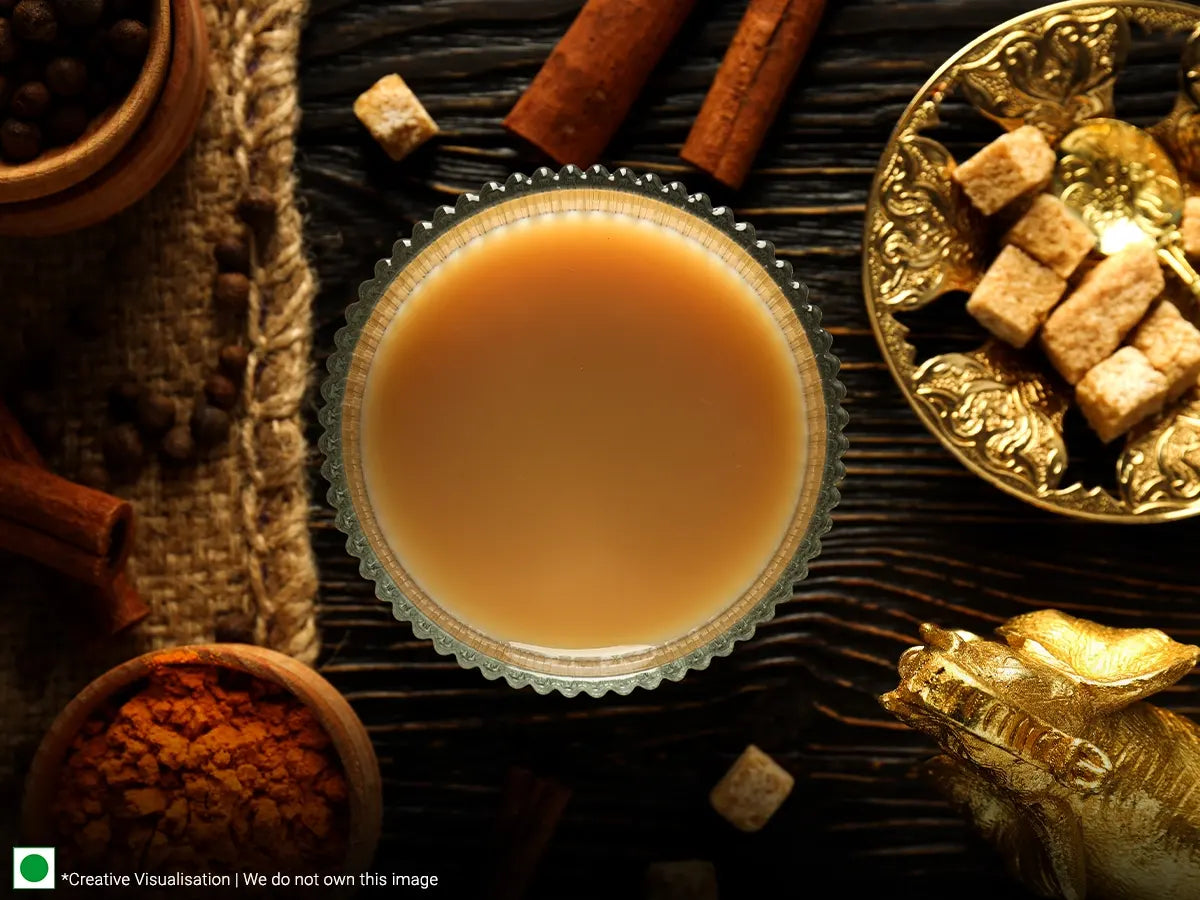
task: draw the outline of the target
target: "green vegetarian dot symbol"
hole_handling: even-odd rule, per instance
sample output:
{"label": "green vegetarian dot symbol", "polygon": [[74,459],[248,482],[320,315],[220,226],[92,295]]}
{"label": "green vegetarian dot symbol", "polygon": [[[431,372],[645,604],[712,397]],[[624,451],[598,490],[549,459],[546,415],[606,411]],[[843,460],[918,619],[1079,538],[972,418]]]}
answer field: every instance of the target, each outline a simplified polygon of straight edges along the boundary
{"label": "green vegetarian dot symbol", "polygon": [[20,873],[25,880],[36,883],[45,878],[49,871],[49,864],[43,855],[32,853],[25,856],[20,863]]}

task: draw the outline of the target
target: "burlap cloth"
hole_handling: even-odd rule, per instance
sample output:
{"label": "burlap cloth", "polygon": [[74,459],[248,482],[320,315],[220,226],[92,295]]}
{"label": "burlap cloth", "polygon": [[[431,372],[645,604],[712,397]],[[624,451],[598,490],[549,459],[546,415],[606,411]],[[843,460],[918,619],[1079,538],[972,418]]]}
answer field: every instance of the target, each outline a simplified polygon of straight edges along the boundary
{"label": "burlap cloth", "polygon": [[[0,577],[0,802],[15,810],[26,765],[48,724],[77,690],[107,668],[148,648],[212,640],[217,617],[230,612],[250,612],[259,642],[311,662],[319,646],[314,620],[315,573],[307,524],[306,452],[300,413],[310,373],[312,275],[303,254],[300,217],[293,202],[293,137],[297,119],[296,62],[304,0],[205,0],[205,12],[212,50],[210,96],[193,145],[180,163],[144,201],[105,225],[51,240],[0,239],[0,295],[7,325],[0,328],[0,360],[12,370],[5,382],[49,380],[50,416],[64,427],[61,442],[47,454],[55,470],[70,476],[98,458],[109,386],[127,374],[174,398],[183,417],[224,345],[242,339],[253,351],[231,442],[211,459],[175,472],[152,461],[136,483],[113,489],[133,502],[138,519],[130,574],[152,611],[149,619],[116,640],[95,633],[60,580],[16,559],[4,559]],[[280,206],[274,239],[257,249],[249,314],[230,318],[213,309],[213,242],[236,226],[235,203],[250,183],[272,190]]]}

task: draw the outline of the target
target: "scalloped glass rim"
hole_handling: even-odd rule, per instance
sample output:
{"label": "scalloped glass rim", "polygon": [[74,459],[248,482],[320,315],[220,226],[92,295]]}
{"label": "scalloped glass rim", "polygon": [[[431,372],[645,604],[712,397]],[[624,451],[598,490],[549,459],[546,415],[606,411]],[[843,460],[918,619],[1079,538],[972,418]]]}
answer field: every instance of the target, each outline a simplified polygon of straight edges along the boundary
{"label": "scalloped glass rim", "polygon": [[[527,176],[515,173],[502,185],[490,181],[480,192],[461,194],[454,207],[439,206],[431,220],[416,223],[411,238],[395,242],[391,258],[377,261],[373,278],[360,285],[359,300],[346,309],[347,324],[338,330],[321,392],[324,403],[318,416],[323,429],[318,445],[326,458],[321,469],[330,486],[326,497],[336,513],[335,525],[347,535],[346,551],[360,560],[360,575],[375,582],[377,598],[391,604],[396,619],[409,622],[416,637],[430,640],[439,654],[453,655],[463,668],[478,668],[487,679],[503,678],[514,688],[529,686],[539,693],[602,695],[610,691],[625,695],[637,687],[652,689],[665,680],[678,681],[690,670],[706,668],[715,656],[728,656],[736,642],[752,637],[757,626],[773,617],[777,603],[790,596],[794,583],[807,575],[808,563],[820,553],[820,539],[831,528],[831,514],[840,497],[838,486],[844,474],[843,457],[847,444],[843,429],[848,418],[841,404],[846,392],[838,377],[839,361],[829,352],[831,337],[821,326],[821,312],[807,301],[807,289],[794,278],[790,263],[775,258],[773,245],[757,239],[752,226],[736,222],[728,207],[714,207],[705,194],[690,194],[677,182],[665,184],[655,175],[640,176],[623,167],[612,173],[597,165],[585,171],[569,165],[557,173],[544,167]],[[739,246],[768,274],[795,312],[813,354],[825,410],[824,462],[812,514],[794,555],[756,605],[731,627],[693,651],[639,671],[591,677],[543,672],[502,660],[471,646],[432,620],[406,596],[367,540],[355,510],[343,457],[343,406],[351,363],[366,322],[389,285],[414,258],[440,234],[473,215],[513,199],[543,192],[585,187],[620,191],[657,200],[703,220]]]}

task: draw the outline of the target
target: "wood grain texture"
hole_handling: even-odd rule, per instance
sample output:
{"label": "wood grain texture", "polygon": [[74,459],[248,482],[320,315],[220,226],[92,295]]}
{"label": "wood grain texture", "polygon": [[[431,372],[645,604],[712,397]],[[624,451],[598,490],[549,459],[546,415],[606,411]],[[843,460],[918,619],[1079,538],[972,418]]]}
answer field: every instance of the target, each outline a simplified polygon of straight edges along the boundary
{"label": "wood grain texture", "polygon": [[[469,890],[490,845],[506,769],[516,763],[563,780],[575,793],[532,893],[539,898],[636,897],[645,865],[654,860],[700,857],[717,862],[723,898],[760,897],[774,883],[791,886],[779,896],[824,896],[811,889],[812,872],[847,896],[933,897],[966,878],[975,900],[1024,897],[948,807],[908,773],[933,747],[885,715],[873,697],[895,685],[895,662],[923,620],[985,632],[1018,612],[1053,606],[1116,625],[1155,625],[1181,640],[1200,641],[1200,611],[1194,557],[1200,522],[1122,528],[1066,521],[1023,505],[969,475],[921,426],[885,370],[865,316],[860,277],[861,230],[868,190],[886,139],[909,99],[943,60],[979,33],[1038,4],[1016,0],[833,0],[781,115],[743,189],[735,193],[702,180],[677,155],[745,7],[736,0],[714,0],[699,5],[601,161],[660,173],[730,204],[787,258],[813,291],[843,362],[851,440],[842,504],[810,576],[755,639],[678,684],[599,701],[545,697],[491,683],[437,655],[376,601],[332,523],[313,452],[313,532],[321,567],[325,674],[347,693],[375,739],[385,782],[384,836],[377,869],[439,873],[449,897]],[[456,193],[544,162],[502,130],[500,122],[579,8],[579,0],[440,0],[374,3],[315,0],[302,58],[304,117],[299,146],[300,184],[309,220],[308,243],[322,282],[316,322],[320,372],[346,304],[392,242]],[[706,807],[706,792],[748,742],[755,741],[798,775],[796,792],[765,832],[737,834]],[[352,118],[353,97],[392,70],[403,74],[444,130],[438,140],[399,166],[390,162]],[[1121,113],[1148,121],[1168,110],[1177,60],[1153,46],[1138,46],[1136,75],[1122,84]],[[973,339],[966,318],[931,313],[912,322],[921,352]],[[963,115],[939,131],[955,152],[968,152],[992,135],[979,121]],[[1160,699],[1185,715],[1200,716],[1200,677],[1193,675]]]}

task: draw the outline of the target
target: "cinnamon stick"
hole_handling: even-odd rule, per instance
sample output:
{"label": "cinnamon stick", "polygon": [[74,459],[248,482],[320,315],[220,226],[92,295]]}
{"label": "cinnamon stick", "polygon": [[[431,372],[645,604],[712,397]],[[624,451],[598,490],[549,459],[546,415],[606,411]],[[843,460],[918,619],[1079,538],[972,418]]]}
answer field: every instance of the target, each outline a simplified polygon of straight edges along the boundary
{"label": "cinnamon stick", "polygon": [[[127,501],[59,477],[45,469],[9,459],[0,459],[0,518],[8,533],[31,531],[78,553],[97,557],[111,574],[122,569],[129,548],[128,543],[132,522],[132,508]],[[5,548],[22,553],[22,546],[16,545]]]}
{"label": "cinnamon stick", "polygon": [[533,144],[561,164],[572,163],[584,168],[595,162],[619,127],[650,74],[694,6],[696,0],[589,0],[504,122],[506,128]]}
{"label": "cinnamon stick", "polygon": [[96,616],[109,634],[116,634],[140,621],[149,614],[149,609],[136,590],[125,571],[119,571],[110,584],[96,587],[91,592],[91,600]]}
{"label": "cinnamon stick", "polygon": [[[110,634],[116,634],[146,617],[150,611],[122,569],[106,579],[105,573],[110,568],[106,562],[95,571],[98,581],[88,580],[90,602],[98,618]],[[8,459],[45,469],[44,460],[34,444],[6,404],[0,401],[0,459]],[[89,555],[75,563],[89,569],[98,565],[98,559]],[[72,552],[55,544],[43,549],[43,554],[59,554]],[[59,555],[47,565],[62,570],[64,563]],[[131,529],[125,533],[128,546]],[[35,534],[34,541],[41,539]],[[13,536],[14,542],[21,539]]]}
{"label": "cinnamon stick", "polygon": [[538,866],[571,797],[570,789],[551,779],[539,777],[521,767],[509,771],[504,790],[503,803],[497,830],[502,842],[490,886],[484,895],[493,900],[519,900],[526,895],[534,879]]}
{"label": "cinnamon stick", "polygon": [[826,0],[751,0],[698,116],[680,154],[683,159],[735,190],[742,185],[798,70],[820,22]]}

